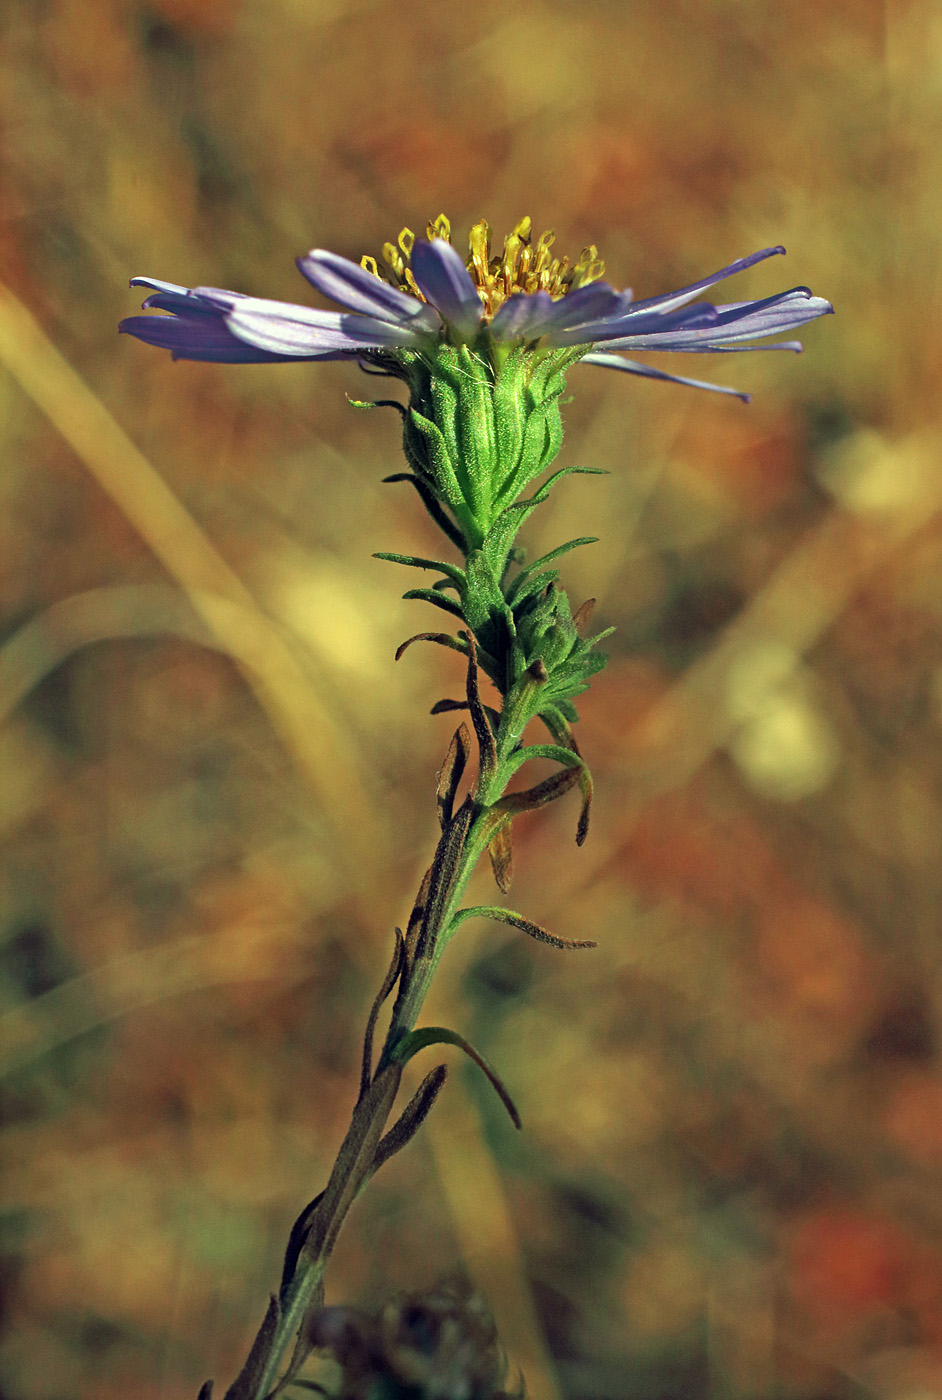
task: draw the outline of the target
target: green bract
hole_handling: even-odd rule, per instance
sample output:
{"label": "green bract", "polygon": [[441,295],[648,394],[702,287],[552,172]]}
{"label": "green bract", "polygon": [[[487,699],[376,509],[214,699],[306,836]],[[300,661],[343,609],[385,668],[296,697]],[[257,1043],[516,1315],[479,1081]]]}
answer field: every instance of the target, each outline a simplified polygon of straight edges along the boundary
{"label": "green bract", "polygon": [[[552,563],[569,550],[594,541],[590,536],[567,541],[528,566],[514,541],[522,525],[561,478],[590,469],[568,467],[553,473],[527,495],[522,494],[554,463],[563,439],[560,405],[567,371],[583,351],[495,345],[484,331],[473,344],[440,344],[426,353],[403,351],[384,357],[382,369],[408,385],[409,405],[396,405],[402,414],[404,447],[410,471],[386,479],[411,481],[436,524],[463,556],[463,564],[386,552],[378,557],[440,574],[431,586],[408,590],[405,597],[422,599],[462,621],[475,637],[479,664],[507,700],[515,726],[539,715],[559,726],[578,719],[572,702],[606,661],[590,650],[604,633],[584,641],[578,634],[587,610],[573,615]],[[461,646],[439,635],[432,639]]]}

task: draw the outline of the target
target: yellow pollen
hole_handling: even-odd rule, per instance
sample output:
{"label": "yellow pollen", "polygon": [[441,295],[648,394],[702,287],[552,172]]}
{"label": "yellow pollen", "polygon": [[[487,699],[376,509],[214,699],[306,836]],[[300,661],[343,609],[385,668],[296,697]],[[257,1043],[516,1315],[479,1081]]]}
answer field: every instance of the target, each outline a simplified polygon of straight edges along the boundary
{"label": "yellow pollen", "polygon": [[[556,301],[577,288],[602,278],[604,267],[594,244],[585,248],[573,266],[567,257],[554,258],[550,252],[556,235],[551,229],[541,234],[533,243],[530,218],[524,217],[505,239],[501,255],[491,256],[491,230],[483,219],[472,226],[469,237],[469,255],[466,264],[485,309],[485,319],[490,319],[504,301],[515,294],[545,291]],[[424,301],[411,269],[411,254],[416,235],[405,227],[400,233],[396,245],[387,242],[383,248],[383,268],[370,255],[364,255],[360,263],[366,270],[397,288]],[[444,214],[427,225],[426,234],[429,239],[441,238],[451,242],[451,226]]]}

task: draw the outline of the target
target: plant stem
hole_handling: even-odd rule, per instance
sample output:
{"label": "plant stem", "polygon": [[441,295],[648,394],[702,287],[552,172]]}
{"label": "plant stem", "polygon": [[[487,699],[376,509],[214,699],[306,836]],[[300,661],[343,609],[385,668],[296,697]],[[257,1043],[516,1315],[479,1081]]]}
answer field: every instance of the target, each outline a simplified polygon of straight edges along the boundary
{"label": "plant stem", "polygon": [[[277,1323],[257,1379],[247,1392],[232,1386],[225,1400],[242,1400],[243,1393],[255,1400],[272,1400],[288,1382],[293,1366],[272,1390],[274,1379],[290,1346],[306,1322],[344,1218],[358,1193],[370,1178],[375,1152],[391,1113],[402,1070],[395,1053],[416,1024],[453,921],[469,881],[490,840],[486,822],[493,803],[499,799],[510,780],[506,760],[519,739],[502,725],[497,738],[497,761],[486,781],[479,775],[473,799],[474,813],[450,880],[448,892],[427,935],[426,948],[405,974],[370,1086],[357,1103],[322,1200],[315,1211],[289,1284],[282,1292]],[[447,828],[439,842],[439,850],[448,838]],[[479,798],[486,788],[486,806]]]}

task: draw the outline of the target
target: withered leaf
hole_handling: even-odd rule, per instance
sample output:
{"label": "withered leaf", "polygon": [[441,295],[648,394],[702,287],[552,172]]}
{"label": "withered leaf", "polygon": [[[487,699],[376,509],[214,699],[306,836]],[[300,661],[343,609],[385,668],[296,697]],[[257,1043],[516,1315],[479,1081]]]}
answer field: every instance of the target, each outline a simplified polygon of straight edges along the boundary
{"label": "withered leaf", "polygon": [[471,752],[470,734],[465,724],[461,723],[455,733],[447,751],[441,768],[437,776],[437,799],[440,824],[443,831],[452,819],[455,798]]}
{"label": "withered leaf", "polygon": [[514,873],[514,860],[512,830],[512,824],[508,821],[498,832],[489,845],[488,850],[496,883],[503,893],[507,893],[511,886]]}
{"label": "withered leaf", "polygon": [[447,1066],[439,1065],[425,1077],[394,1126],[380,1139],[373,1162],[374,1172],[400,1150],[408,1144],[428,1115],[447,1077]]}

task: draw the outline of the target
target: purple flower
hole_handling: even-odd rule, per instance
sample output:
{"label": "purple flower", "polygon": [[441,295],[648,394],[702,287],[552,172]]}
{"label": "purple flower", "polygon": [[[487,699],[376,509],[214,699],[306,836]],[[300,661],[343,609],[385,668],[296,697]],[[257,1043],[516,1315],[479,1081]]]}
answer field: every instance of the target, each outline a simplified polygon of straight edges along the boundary
{"label": "purple flower", "polygon": [[384,249],[385,271],[367,256],[359,266],[329,251],[315,250],[297,261],[299,269],[318,291],[346,309],[332,312],[203,286],[192,289],[139,276],[130,283],[154,289],[143,308],[171,314],[127,317],[118,329],[171,351],[173,358],[248,363],[311,359],[350,359],[382,368],[418,356],[431,361],[441,341],[486,347],[497,361],[518,344],[540,349],[582,350],[582,362],[749,398],[735,390],[668,373],[623,356],[624,351],[724,352],[759,349],[802,350],[793,339],[755,346],[752,341],[787,332],[834,309],[828,302],[800,286],[761,300],[717,305],[696,299],[701,292],[728,277],[784,250],[781,246],[763,249],[673,293],[636,301],[629,290],[618,292],[600,278],[603,267],[593,246],[574,265],[551,257],[552,233],[531,242],[529,220],[523,220],[505,242],[502,257],[490,258],[490,232],[483,221],[472,228],[468,264],[450,242],[450,227],[443,216],[428,226],[428,240],[416,240],[408,229]]}

